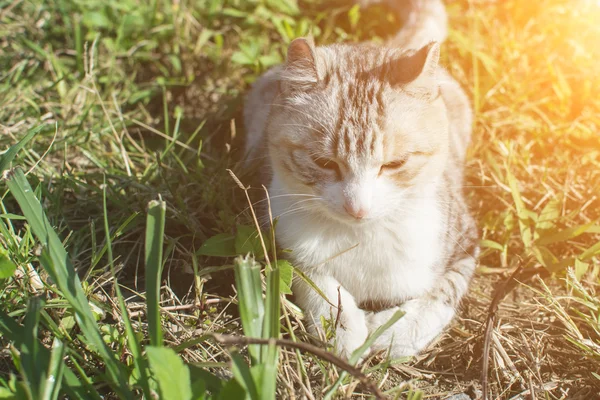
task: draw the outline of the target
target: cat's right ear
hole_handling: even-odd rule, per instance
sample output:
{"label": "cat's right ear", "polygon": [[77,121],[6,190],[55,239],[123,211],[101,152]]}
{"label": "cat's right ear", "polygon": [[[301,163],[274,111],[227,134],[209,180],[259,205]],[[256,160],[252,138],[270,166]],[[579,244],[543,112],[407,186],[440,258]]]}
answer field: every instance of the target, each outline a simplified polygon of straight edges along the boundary
{"label": "cat's right ear", "polygon": [[281,74],[281,83],[283,91],[307,90],[315,86],[318,82],[318,75],[316,61],[316,55],[314,43],[311,37],[306,38],[298,38],[292,41],[288,48],[286,64]]}

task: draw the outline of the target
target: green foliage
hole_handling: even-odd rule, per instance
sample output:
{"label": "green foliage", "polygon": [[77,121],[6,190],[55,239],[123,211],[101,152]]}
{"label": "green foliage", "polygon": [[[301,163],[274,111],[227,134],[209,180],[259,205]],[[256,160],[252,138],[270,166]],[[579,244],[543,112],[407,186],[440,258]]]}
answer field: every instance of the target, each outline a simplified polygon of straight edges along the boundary
{"label": "green foliage", "polygon": [[166,400],[192,400],[192,392],[189,369],[175,352],[168,348],[152,346],[147,346],[146,352],[152,375],[158,384],[160,398]]}
{"label": "green foliage", "polygon": [[15,264],[11,261],[6,250],[0,247],[0,279],[5,279],[9,278],[13,275],[16,270]]}
{"label": "green foliage", "polygon": [[147,217],[145,255],[147,286],[146,296],[148,312],[148,319],[150,342],[153,346],[162,346],[162,330],[160,324],[160,313],[159,309],[161,280],[163,268],[163,244],[166,206],[164,202],[153,201],[149,204],[148,219]]}

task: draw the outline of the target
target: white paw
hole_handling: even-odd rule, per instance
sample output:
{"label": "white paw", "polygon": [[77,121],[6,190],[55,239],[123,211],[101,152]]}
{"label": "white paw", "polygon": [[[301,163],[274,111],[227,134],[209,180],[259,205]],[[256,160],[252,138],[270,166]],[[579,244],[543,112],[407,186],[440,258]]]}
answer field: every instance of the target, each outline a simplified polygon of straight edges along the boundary
{"label": "white paw", "polygon": [[[416,355],[424,349],[440,334],[455,314],[453,309],[443,304],[430,304],[417,300],[410,300],[400,307],[406,314],[379,337],[372,346],[373,350],[389,350],[390,358],[398,358]],[[367,324],[370,334],[380,326],[388,321],[399,308],[397,307],[376,313],[368,313],[367,318]]]}
{"label": "white paw", "polygon": [[[374,351],[379,351],[383,350],[388,351],[391,358],[397,358],[416,355],[419,350],[415,344],[415,335],[413,331],[415,323],[411,321],[409,315],[404,315],[402,318],[389,328],[380,336],[376,340],[372,347]],[[369,333],[373,333],[375,330],[388,321],[399,308],[397,307],[390,309],[375,313],[371,313],[367,314],[367,324]]]}
{"label": "white paw", "polygon": [[[348,359],[356,349],[363,345],[369,334],[365,318],[365,314],[363,310],[357,309],[350,312],[343,312],[338,323],[334,340],[336,353],[341,357]],[[370,351],[368,350],[362,355],[365,356]]]}

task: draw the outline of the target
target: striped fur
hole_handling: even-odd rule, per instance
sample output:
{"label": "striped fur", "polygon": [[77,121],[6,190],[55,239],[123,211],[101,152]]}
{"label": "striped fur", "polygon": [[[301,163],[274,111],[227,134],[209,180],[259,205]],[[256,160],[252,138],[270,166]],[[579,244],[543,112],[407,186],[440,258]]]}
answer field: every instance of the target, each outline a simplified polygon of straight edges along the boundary
{"label": "striped fur", "polygon": [[[422,350],[448,325],[467,290],[478,257],[477,232],[462,194],[464,158],[471,134],[471,110],[466,96],[457,83],[438,64],[439,46],[433,42],[415,50],[410,47],[378,47],[368,44],[315,47],[309,40],[297,39],[290,46],[286,64],[270,70],[257,81],[248,96],[245,112],[248,161],[258,161],[267,171],[273,216],[278,217],[277,238],[279,246],[291,250],[290,259],[328,296],[328,302],[300,279],[293,284],[296,301],[304,308],[309,325],[319,330],[321,317],[339,317],[336,333],[336,348],[343,355],[348,355],[400,307],[407,314],[374,343],[374,350],[390,348],[393,356],[413,355]],[[438,0],[412,0],[431,5],[439,14]],[[338,314],[338,299],[342,308]]]}

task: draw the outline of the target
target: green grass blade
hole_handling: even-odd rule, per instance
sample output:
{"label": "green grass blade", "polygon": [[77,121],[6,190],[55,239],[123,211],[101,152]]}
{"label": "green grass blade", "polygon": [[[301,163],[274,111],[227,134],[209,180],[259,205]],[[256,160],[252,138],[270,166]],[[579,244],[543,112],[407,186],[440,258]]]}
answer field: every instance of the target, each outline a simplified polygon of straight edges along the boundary
{"label": "green grass blade", "polygon": [[77,274],[61,241],[46,217],[40,203],[33,193],[32,189],[25,177],[22,170],[16,168],[8,175],[7,184],[10,191],[18,203],[32,230],[42,245],[42,253],[39,259],[42,266],[60,290],[73,309],[78,325],[86,338],[103,360],[111,380],[110,384],[118,394],[127,399],[132,399],[133,395],[128,386],[126,379],[126,373],[113,352],[104,342],[91,310]]}
{"label": "green grass blade", "polygon": [[139,381],[146,399],[151,399],[152,397],[147,370],[146,362],[142,354],[142,349],[130,320],[125,301],[120,288],[117,282],[116,272],[114,264],[114,260],[112,250],[112,242],[108,218],[106,190],[106,179],[104,179],[103,194],[104,225],[105,231],[107,252],[115,289],[122,318],[124,323],[126,335],[130,350],[133,357],[135,367],[138,371],[140,375]]}
{"label": "green grass blade", "polygon": [[[355,365],[360,359],[362,355],[366,352],[368,348],[372,346],[376,339],[380,336],[403,316],[405,312],[401,310],[397,310],[385,324],[383,324],[372,333],[358,349],[353,352],[348,361],[350,364]],[[347,372],[342,372],[336,381],[327,392],[323,398],[324,400],[333,398],[338,388],[347,376]]]}
{"label": "green grass blade", "polygon": [[[238,306],[244,333],[247,337],[262,337],[265,308],[262,292],[260,265],[254,262],[252,257],[248,256],[243,258],[239,257],[235,259],[235,279],[238,298]],[[260,349],[259,345],[249,345],[249,351],[254,360],[260,362],[261,358]]]}
{"label": "green grass blade", "polygon": [[16,144],[8,149],[0,158],[0,177],[3,172],[9,168],[10,164],[13,160],[19,151],[36,135],[42,130],[43,126],[39,126],[32,129]]}
{"label": "green grass blade", "polygon": [[43,391],[43,386],[46,379],[46,374],[45,369],[46,365],[39,362],[40,356],[40,344],[37,338],[38,329],[40,317],[40,312],[44,305],[43,300],[39,297],[34,297],[29,299],[27,307],[27,312],[25,318],[25,328],[24,332],[25,336],[20,348],[21,356],[21,371],[28,385],[28,389],[35,399],[39,398]]}
{"label": "green grass blade", "polygon": [[[91,387],[86,389],[74,373],[69,369],[65,369],[63,377],[64,392],[71,398],[76,399],[94,399],[99,400],[101,396]],[[0,310],[0,331],[4,337],[13,342],[15,347],[19,348],[23,346],[25,335],[25,328],[17,323],[7,314]],[[38,343],[38,359],[35,361],[41,365],[48,365],[50,357],[50,351],[40,343]]]}
{"label": "green grass blade", "polygon": [[559,242],[565,242],[569,240],[573,239],[583,234],[588,232],[592,229],[598,227],[595,225],[597,221],[596,220],[589,223],[580,225],[562,230],[554,233],[543,236],[538,239],[535,244],[540,245],[546,245],[553,244]]}
{"label": "green grass blade", "polygon": [[163,262],[162,264],[166,205],[164,201],[150,201],[148,209],[145,243],[146,286],[146,295],[148,327],[150,338],[150,342],[152,346],[162,346],[163,343],[159,304],[160,300],[160,291]]}
{"label": "green grass blade", "polygon": [[377,338],[381,336],[381,335],[401,318],[404,316],[405,312],[401,310],[397,310],[387,322],[383,324],[374,331],[365,341],[360,347],[353,352],[349,359],[349,363],[355,365],[360,359],[365,352],[373,345]]}
{"label": "green grass blade", "polygon": [[247,394],[252,399],[259,399],[258,390],[254,377],[250,369],[241,355],[236,352],[231,353],[232,365],[232,371],[236,380],[245,390]]}
{"label": "green grass blade", "polygon": [[62,382],[62,378],[65,370],[64,358],[66,351],[64,344],[58,338],[54,339],[46,376],[46,381],[44,387],[44,392],[42,396],[42,400],[57,400],[59,396]]}
{"label": "green grass blade", "polygon": [[[263,324],[263,338],[279,338],[280,334],[280,272],[279,267],[267,273],[266,301],[265,306],[265,318]],[[263,367],[260,389],[260,394],[262,399],[275,399],[279,353],[279,348],[273,344],[270,345],[261,347],[261,359]]]}

